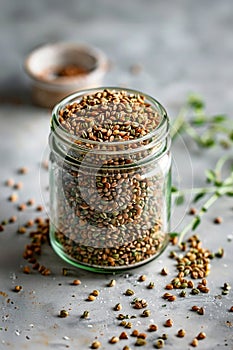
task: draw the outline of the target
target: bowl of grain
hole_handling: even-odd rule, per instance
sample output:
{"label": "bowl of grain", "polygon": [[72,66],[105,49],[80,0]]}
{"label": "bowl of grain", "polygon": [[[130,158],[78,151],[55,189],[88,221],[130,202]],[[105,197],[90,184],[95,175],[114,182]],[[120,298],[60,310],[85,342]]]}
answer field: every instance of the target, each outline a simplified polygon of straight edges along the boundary
{"label": "bowl of grain", "polygon": [[59,42],[61,43],[47,44],[39,47],[33,50],[28,56],[25,61],[25,69],[31,81],[31,85],[32,101],[39,106],[51,108],[58,102],[66,96],[81,89],[92,88],[101,85],[102,80],[107,70],[107,59],[105,55],[100,49],[86,44],[65,42]]}

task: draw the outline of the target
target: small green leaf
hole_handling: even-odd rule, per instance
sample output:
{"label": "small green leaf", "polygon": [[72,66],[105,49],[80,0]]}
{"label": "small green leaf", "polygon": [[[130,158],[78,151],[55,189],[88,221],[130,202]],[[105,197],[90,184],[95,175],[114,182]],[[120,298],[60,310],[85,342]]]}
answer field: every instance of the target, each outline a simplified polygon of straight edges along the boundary
{"label": "small green leaf", "polygon": [[182,205],[184,202],[184,195],[179,195],[175,200],[175,204],[178,205]]}
{"label": "small green leaf", "polygon": [[206,122],[206,117],[203,115],[197,115],[199,116],[194,116],[196,117],[192,120],[192,124],[196,126],[200,126],[205,124]]}
{"label": "small green leaf", "polygon": [[227,116],[225,115],[216,115],[211,118],[214,123],[221,123],[227,120]]}
{"label": "small green leaf", "polygon": [[216,173],[211,169],[209,170],[205,170],[205,173],[207,181],[210,182],[215,183],[217,181],[216,177]]}
{"label": "small green leaf", "polygon": [[198,110],[204,108],[204,102],[201,98],[201,97],[195,94],[191,94],[188,98],[188,104],[191,108],[198,109]]}
{"label": "small green leaf", "polygon": [[207,148],[209,148],[215,145],[215,141],[214,139],[209,137],[210,138],[201,139],[201,146]]}
{"label": "small green leaf", "polygon": [[221,187],[223,183],[223,182],[217,180],[217,181],[214,182],[214,185],[217,187]]}
{"label": "small green leaf", "polygon": [[217,197],[221,197],[222,195],[221,191],[220,190],[222,189],[219,189],[219,190],[215,192],[215,194]]}
{"label": "small green leaf", "polygon": [[169,233],[170,237],[170,238],[174,238],[180,235],[178,234],[180,233],[175,232],[171,232]]}
{"label": "small green leaf", "polygon": [[171,188],[171,193],[175,193],[178,192],[178,191],[177,187],[173,186]]}
{"label": "small green leaf", "polygon": [[194,220],[194,222],[192,228],[193,231],[198,227],[201,221],[200,217],[198,216],[196,216]]}
{"label": "small green leaf", "polygon": [[229,137],[232,142],[233,140],[233,129],[231,132],[230,130]]}
{"label": "small green leaf", "polygon": [[201,191],[203,192],[200,192],[194,197],[193,202],[195,203],[199,200],[205,196],[206,192],[205,191]]}
{"label": "small green leaf", "polygon": [[207,212],[208,210],[204,205],[201,209],[202,212]]}

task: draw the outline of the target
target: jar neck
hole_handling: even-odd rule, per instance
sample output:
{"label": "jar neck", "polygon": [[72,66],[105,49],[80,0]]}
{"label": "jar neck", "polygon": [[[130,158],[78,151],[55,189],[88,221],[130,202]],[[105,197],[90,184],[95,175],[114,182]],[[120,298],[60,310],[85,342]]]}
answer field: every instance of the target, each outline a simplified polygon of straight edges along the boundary
{"label": "jar neck", "polygon": [[[119,113],[119,118],[109,118],[107,123],[111,123],[111,132],[116,135],[120,134],[120,137],[129,134],[128,129],[132,135],[129,139],[119,138],[104,141],[100,138],[96,140],[85,138],[87,132],[91,135],[89,124],[87,123],[87,131],[84,130],[81,135],[75,134],[73,130],[68,130],[61,124],[61,113],[67,106],[78,105],[88,96],[95,96],[104,91],[116,91],[116,97],[123,89],[115,88],[102,88],[100,89],[92,89],[74,94],[61,101],[53,110],[51,122],[51,132],[50,143],[51,149],[64,158],[68,158],[70,163],[84,160],[92,165],[93,159],[103,159],[107,160],[114,159],[126,159],[124,166],[133,162],[143,162],[151,157],[156,158],[160,158],[170,147],[169,122],[167,114],[165,110],[160,103],[151,97],[134,90],[124,89],[125,96],[139,96],[138,99],[143,98],[143,107],[146,113],[139,111],[137,117],[137,121],[134,120],[138,105],[137,99],[130,104],[125,104],[126,112],[128,109],[128,116],[124,111],[124,119]],[[80,119],[81,123],[90,122],[90,115],[93,116],[98,113],[98,120],[92,119],[94,124],[92,124],[93,129],[99,131],[100,135],[107,132],[106,127],[106,120],[99,118],[100,112],[109,108],[115,109],[114,103],[109,107],[105,99],[104,104],[98,104],[96,109],[89,107],[80,111],[81,115]],[[148,124],[147,126],[148,132],[134,138],[135,129],[137,133],[141,130],[143,130],[144,122]],[[146,120],[147,115],[150,114],[150,121]],[[124,130],[119,132],[117,130]]]}

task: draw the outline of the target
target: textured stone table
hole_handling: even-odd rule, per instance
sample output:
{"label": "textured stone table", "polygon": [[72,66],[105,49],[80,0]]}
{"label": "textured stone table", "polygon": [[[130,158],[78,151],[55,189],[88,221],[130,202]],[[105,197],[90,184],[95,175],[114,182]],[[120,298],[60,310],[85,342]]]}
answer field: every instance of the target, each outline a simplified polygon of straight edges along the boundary
{"label": "textured stone table", "polygon": [[[119,326],[113,306],[120,301],[123,306],[122,313],[139,316],[132,320],[133,327],[144,333],[150,323],[156,323],[159,328],[157,332],[148,334],[147,344],[141,348],[152,349],[156,339],[164,333],[169,334],[165,344],[166,349],[191,349],[190,342],[201,330],[206,333],[207,339],[200,341],[198,349],[233,349],[233,314],[228,311],[233,304],[232,291],[226,296],[222,296],[222,286],[226,281],[233,285],[232,264],[233,204],[231,198],[227,198],[211,209],[198,230],[204,246],[214,251],[224,247],[225,253],[223,259],[214,259],[208,281],[211,293],[183,298],[178,297],[174,304],[163,300],[164,287],[176,274],[174,261],[168,258],[171,246],[156,260],[140,268],[115,276],[95,274],[72,268],[60,259],[46,244],[40,262],[52,270],[51,276],[42,276],[35,272],[28,275],[22,272],[25,261],[22,256],[25,245],[29,243],[28,233],[20,236],[17,232],[18,228],[39,215],[46,216],[48,197],[48,173],[39,165],[48,155],[47,141],[49,130],[50,111],[33,106],[30,102],[29,87],[22,65],[27,54],[39,44],[63,40],[87,42],[101,48],[113,63],[104,81],[104,85],[120,85],[138,89],[152,95],[162,102],[173,119],[190,91],[203,95],[210,113],[226,113],[232,116],[233,104],[233,71],[232,67],[233,47],[233,5],[231,0],[186,1],[182,0],[156,1],[128,0],[120,2],[103,0],[99,1],[54,1],[0,0],[0,122],[0,152],[1,166],[0,195],[0,221],[17,214],[18,219],[15,223],[6,225],[0,235],[0,349],[88,349],[95,338],[99,339],[102,344],[101,349],[122,349],[127,343],[134,350],[135,338],[131,337],[112,345],[107,342],[114,335],[118,336],[125,329],[129,335],[131,331]],[[214,166],[219,154],[215,149],[203,152],[194,147],[189,141],[180,139],[173,147],[174,180],[184,187],[204,184],[204,169]],[[130,303],[133,297],[126,297],[123,292],[128,288],[134,289],[136,296],[144,298],[148,301],[151,314],[150,318],[142,318]],[[186,213],[189,203],[174,209],[172,213],[173,228],[181,227],[191,219]],[[26,202],[30,198],[35,198],[37,204],[45,206],[45,213],[36,212],[35,205],[22,212],[17,211],[17,204]],[[16,191],[4,185],[8,178],[23,182],[23,189]],[[101,293],[94,303],[87,302],[86,298],[93,289],[98,289]],[[205,308],[205,314],[201,316],[189,310],[194,303]],[[20,199],[15,203],[8,202],[8,196],[17,191]],[[187,336],[181,340],[175,336],[179,328],[185,328]],[[64,319],[58,317],[61,308],[69,310],[70,316]],[[219,215],[224,219],[222,225],[213,225],[213,218]],[[28,174],[20,175],[17,171],[22,165],[29,168]],[[173,318],[174,326],[166,329],[164,323],[167,318]],[[90,310],[90,319],[80,319],[84,310]],[[169,276],[161,276],[160,271],[165,265],[169,271]],[[116,287],[106,287],[111,278],[116,278]],[[19,293],[13,292],[14,285],[23,285],[23,290]],[[147,277],[146,282],[137,282],[138,277],[144,273]],[[78,287],[70,284],[77,277],[82,283]],[[150,281],[156,282],[153,290],[145,288]],[[63,268],[69,269],[66,277],[62,273]],[[135,74],[135,67],[142,68]]]}

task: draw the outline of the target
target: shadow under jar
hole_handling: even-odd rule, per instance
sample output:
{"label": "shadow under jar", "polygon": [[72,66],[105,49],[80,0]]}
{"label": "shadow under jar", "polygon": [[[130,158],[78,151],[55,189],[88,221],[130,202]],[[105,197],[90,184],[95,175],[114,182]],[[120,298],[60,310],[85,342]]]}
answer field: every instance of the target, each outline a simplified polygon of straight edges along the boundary
{"label": "shadow under jar", "polygon": [[97,272],[116,272],[139,266],[157,257],[164,249],[168,242],[171,188],[171,164],[169,122],[165,109],[153,98],[138,91],[118,88],[98,88],[79,92],[64,99],[54,108],[51,122],[50,147],[50,230],[51,244],[58,255],[75,266]]}

